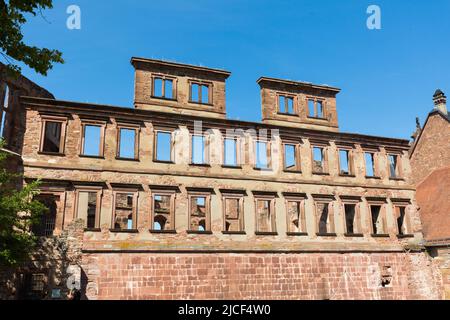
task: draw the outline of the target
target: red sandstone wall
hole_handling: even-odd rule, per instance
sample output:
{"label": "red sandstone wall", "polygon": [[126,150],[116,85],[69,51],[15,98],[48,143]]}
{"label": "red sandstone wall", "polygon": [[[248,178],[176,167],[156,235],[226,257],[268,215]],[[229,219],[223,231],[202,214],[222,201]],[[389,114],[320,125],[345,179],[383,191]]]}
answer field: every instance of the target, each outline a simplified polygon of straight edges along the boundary
{"label": "red sandstone wall", "polygon": [[[439,273],[436,268],[430,266],[431,262],[427,256],[421,253],[333,254],[225,254],[165,254],[97,253],[83,255],[84,271],[87,277],[87,295],[89,299],[323,299],[438,299],[442,296]],[[392,278],[390,286],[384,288],[379,285],[383,275]]]}

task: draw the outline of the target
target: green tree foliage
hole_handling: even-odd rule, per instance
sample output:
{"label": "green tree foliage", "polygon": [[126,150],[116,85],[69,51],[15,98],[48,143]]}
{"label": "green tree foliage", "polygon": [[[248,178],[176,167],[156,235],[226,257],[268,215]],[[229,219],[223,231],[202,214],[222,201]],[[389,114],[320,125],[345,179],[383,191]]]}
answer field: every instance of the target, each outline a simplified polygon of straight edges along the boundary
{"label": "green tree foliage", "polygon": [[61,51],[26,45],[23,40],[22,25],[27,21],[26,16],[41,14],[42,10],[53,8],[52,0],[0,0],[0,53],[6,61],[9,70],[13,74],[20,73],[21,69],[14,61],[20,61],[27,65],[42,75],[47,75],[47,73],[52,67],[54,63],[64,63]]}
{"label": "green tree foliage", "polygon": [[43,213],[47,210],[43,204],[36,200],[32,200],[34,196],[38,194],[39,181],[28,184],[18,191],[17,188],[18,183],[22,179],[21,175],[11,172],[6,169],[6,165],[10,155],[2,149],[4,143],[0,140],[0,266],[15,266],[26,260],[36,243],[36,237],[30,233],[32,224],[38,224]]}

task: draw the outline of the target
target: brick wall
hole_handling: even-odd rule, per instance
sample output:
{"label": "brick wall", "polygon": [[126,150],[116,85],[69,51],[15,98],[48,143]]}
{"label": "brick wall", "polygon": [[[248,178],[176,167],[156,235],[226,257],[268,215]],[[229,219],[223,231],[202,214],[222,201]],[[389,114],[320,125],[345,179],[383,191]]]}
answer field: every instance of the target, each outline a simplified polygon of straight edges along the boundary
{"label": "brick wall", "polygon": [[[149,254],[113,253],[93,253],[83,255],[84,271],[87,277],[86,290],[88,299],[439,299],[442,294],[440,287],[440,274],[425,253],[385,253],[365,254],[359,253],[337,254],[326,253],[280,254],[236,254],[226,253],[204,254],[175,254],[153,253]],[[381,287],[381,278],[391,283],[385,287]]]}

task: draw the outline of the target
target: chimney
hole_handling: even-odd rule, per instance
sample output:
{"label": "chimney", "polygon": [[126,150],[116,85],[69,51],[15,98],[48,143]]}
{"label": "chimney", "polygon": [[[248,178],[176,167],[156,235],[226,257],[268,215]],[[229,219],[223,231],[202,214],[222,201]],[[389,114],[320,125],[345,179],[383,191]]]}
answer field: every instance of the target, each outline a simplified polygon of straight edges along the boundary
{"label": "chimney", "polygon": [[434,109],[439,111],[445,115],[449,114],[448,113],[446,103],[446,97],[444,93],[439,89],[438,88],[433,96],[434,105],[435,105]]}

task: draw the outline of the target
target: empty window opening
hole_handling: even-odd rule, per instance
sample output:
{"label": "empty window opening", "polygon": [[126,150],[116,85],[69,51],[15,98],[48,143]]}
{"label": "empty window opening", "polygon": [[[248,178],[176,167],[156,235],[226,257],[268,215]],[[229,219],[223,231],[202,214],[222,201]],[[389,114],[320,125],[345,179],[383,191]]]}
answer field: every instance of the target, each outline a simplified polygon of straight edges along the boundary
{"label": "empty window opening", "polygon": [[102,127],[93,125],[83,125],[84,130],[83,143],[82,155],[91,156],[102,156],[101,144],[102,145],[101,141],[102,137]]}
{"label": "empty window opening", "polygon": [[207,153],[206,138],[205,136],[193,135],[192,138],[192,156],[191,160],[193,164],[207,164],[208,159],[207,158]]}
{"label": "empty window opening", "polygon": [[297,159],[297,146],[295,145],[289,144],[285,144],[284,147],[284,169],[288,171],[298,171],[300,170],[299,165],[299,159]]}
{"label": "empty window opening", "polygon": [[160,98],[173,99],[173,80],[171,79],[166,79],[155,77],[153,81],[153,96],[156,97]]}
{"label": "empty window opening", "polygon": [[44,205],[48,209],[41,215],[39,223],[32,226],[32,232],[35,236],[42,237],[52,237],[56,226],[57,206],[56,200],[57,202],[58,198],[52,195],[43,195],[35,198]]}
{"label": "empty window opening", "polygon": [[45,274],[41,273],[24,273],[19,276],[20,285],[18,289],[18,296],[20,300],[40,300],[45,298],[46,292],[45,294],[46,286],[46,278]]}
{"label": "empty window opening", "polygon": [[327,234],[334,233],[334,217],[330,209],[330,204],[328,203],[324,203],[318,202],[316,204],[318,220],[318,233],[321,234]]}
{"label": "empty window opening", "polygon": [[370,208],[372,220],[372,228],[373,234],[386,234],[386,222],[384,216],[382,212],[382,206],[380,205],[370,205]]}
{"label": "empty window opening", "polygon": [[319,100],[309,99],[308,102],[308,116],[314,118],[325,118],[324,113],[324,102]]}
{"label": "empty window opening", "polygon": [[316,173],[324,173],[325,171],[325,149],[322,147],[313,147],[313,172]]}
{"label": "empty window opening", "polygon": [[398,155],[394,155],[390,154],[391,155],[388,155],[389,162],[389,166],[390,178],[398,178],[400,177],[400,173],[399,160],[398,162],[399,157]]}
{"label": "empty window opening", "polygon": [[174,214],[172,208],[172,195],[163,195],[155,194],[153,197],[153,202],[154,200],[153,207],[154,212],[153,225],[154,225],[153,230],[174,230],[173,219]]}
{"label": "empty window opening", "polygon": [[2,98],[1,102],[0,119],[1,117],[0,124],[0,137],[5,137],[5,124],[9,109],[8,110],[10,94],[9,88],[5,83],[4,85],[2,95],[0,98]]}
{"label": "empty window opening", "polygon": [[350,165],[350,151],[348,150],[339,150],[339,158],[340,174],[343,175],[349,175],[351,174]]}
{"label": "empty window opening", "polygon": [[236,232],[243,231],[243,214],[241,210],[242,206],[242,198],[224,198],[225,206],[225,231],[232,232]]}
{"label": "empty window opening", "polygon": [[224,141],[224,165],[229,166],[236,166],[238,165],[237,156],[237,140],[235,139],[229,138],[225,138]]}
{"label": "empty window opening", "polygon": [[118,157],[124,159],[136,159],[137,157],[136,138],[137,132],[135,129],[121,128],[119,130],[119,152]]}
{"label": "empty window opening", "polygon": [[191,98],[191,102],[206,104],[210,103],[209,90],[209,85],[193,83],[191,85],[191,94],[190,92]]}
{"label": "empty window opening", "polygon": [[295,114],[294,107],[294,98],[282,95],[281,95],[280,94],[278,104],[279,102],[279,112],[282,113],[291,114]]}
{"label": "empty window opening", "polygon": [[374,177],[375,175],[374,157],[374,153],[366,152],[365,154],[365,158],[366,176],[369,177]]}
{"label": "empty window opening", "polygon": [[155,158],[157,161],[170,162],[172,161],[172,135],[170,132],[166,132],[158,131],[156,134],[156,156]]}
{"label": "empty window opening", "polygon": [[357,220],[358,219],[356,205],[354,204],[344,204],[345,216],[346,229],[346,233],[350,235],[360,232],[359,228],[359,224]]}
{"label": "empty window opening", "polygon": [[78,193],[77,214],[77,218],[82,219],[86,222],[86,228],[93,229],[98,227],[97,216],[97,212],[98,204],[97,206],[98,192],[79,191]]}
{"label": "empty window opening", "polygon": [[272,212],[272,200],[258,200],[256,201],[257,211],[257,232],[273,232],[275,231],[274,222],[274,212]]}
{"label": "empty window opening", "polygon": [[46,152],[57,153],[62,153],[61,146],[62,122],[45,121],[44,139],[42,151]]}
{"label": "empty window opening", "polygon": [[269,167],[269,145],[267,142],[261,141],[257,141],[256,144],[256,162],[255,164],[256,168],[261,169],[268,169]]}
{"label": "empty window opening", "polygon": [[201,196],[192,196],[190,202],[191,202],[190,215],[190,231],[208,231],[206,225],[206,219],[209,218],[209,206],[207,206],[207,197]]}
{"label": "empty window opening", "polygon": [[406,212],[406,207],[402,206],[395,206],[395,211],[397,219],[398,234],[401,235],[407,235],[411,234],[409,226],[409,221]]}
{"label": "empty window opening", "polygon": [[114,224],[114,229],[119,230],[131,230],[135,229],[134,218],[134,193],[116,193],[115,201]]}
{"label": "empty window opening", "polygon": [[299,233],[306,232],[306,222],[304,208],[304,201],[287,201],[288,224],[288,232],[293,233]]}

